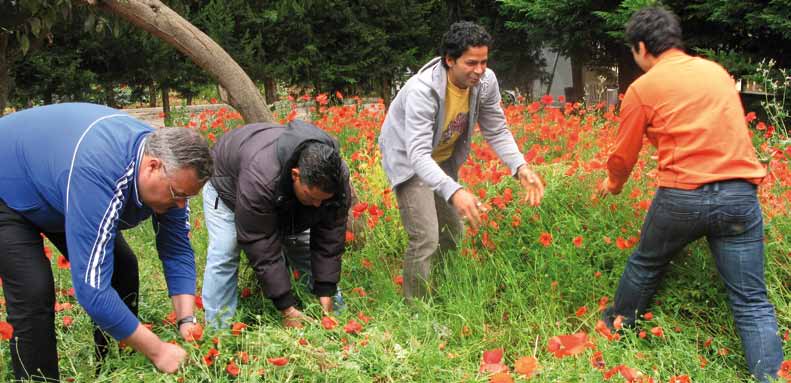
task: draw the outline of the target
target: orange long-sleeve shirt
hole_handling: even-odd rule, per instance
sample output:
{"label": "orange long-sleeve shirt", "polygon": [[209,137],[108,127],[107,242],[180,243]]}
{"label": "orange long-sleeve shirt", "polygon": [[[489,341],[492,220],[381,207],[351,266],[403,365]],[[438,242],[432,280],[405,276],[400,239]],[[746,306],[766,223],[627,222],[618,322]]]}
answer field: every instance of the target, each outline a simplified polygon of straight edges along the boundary
{"label": "orange long-sleeve shirt", "polygon": [[680,50],[672,49],[660,55],[654,66],[630,85],[624,97],[621,108],[620,125],[615,147],[607,162],[610,191],[620,190],[628,178],[636,162],[642,146],[644,133],[657,149],[659,186],[691,190],[710,182],[732,179],[744,179],[757,185],[767,173],[758,160],[751,142],[744,116],[744,111],[733,81],[723,67],[711,61],[687,55]]}

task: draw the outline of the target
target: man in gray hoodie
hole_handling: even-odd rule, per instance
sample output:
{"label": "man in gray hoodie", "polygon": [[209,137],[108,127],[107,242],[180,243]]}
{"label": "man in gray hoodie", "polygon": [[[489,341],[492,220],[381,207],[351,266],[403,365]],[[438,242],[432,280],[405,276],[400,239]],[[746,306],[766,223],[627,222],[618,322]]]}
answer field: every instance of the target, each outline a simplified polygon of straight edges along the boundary
{"label": "man in gray hoodie", "polygon": [[459,167],[466,161],[470,148],[471,136],[477,122],[485,139],[526,190],[525,200],[534,206],[540,203],[544,190],[540,178],[527,167],[523,156],[506,126],[497,79],[493,71],[487,68],[488,52],[492,40],[490,35],[480,26],[471,22],[456,22],[445,35],[437,57],[428,63],[404,85],[390,106],[379,140],[384,170],[395,190],[402,221],[409,238],[403,266],[404,293],[407,300],[423,297],[428,293],[428,283],[434,257],[456,247],[462,233],[462,226],[459,215],[476,229],[479,224],[482,206],[475,196],[457,182]]}

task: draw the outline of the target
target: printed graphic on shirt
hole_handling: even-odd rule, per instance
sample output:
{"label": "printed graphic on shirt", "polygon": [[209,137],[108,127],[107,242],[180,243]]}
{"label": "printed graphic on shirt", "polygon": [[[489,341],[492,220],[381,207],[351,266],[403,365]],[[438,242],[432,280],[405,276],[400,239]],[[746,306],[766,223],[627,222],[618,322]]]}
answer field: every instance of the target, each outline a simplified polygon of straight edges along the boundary
{"label": "printed graphic on shirt", "polygon": [[433,159],[438,162],[442,162],[450,158],[457,140],[463,132],[467,129],[469,117],[469,112],[463,112],[457,114],[455,118],[451,121],[443,131],[438,144],[432,155]]}
{"label": "printed graphic on shirt", "polygon": [[469,88],[465,89],[461,89],[455,86],[452,81],[448,81],[446,89],[445,114],[441,133],[437,144],[432,153],[432,157],[437,163],[441,163],[449,159],[452,155],[457,140],[468,127],[469,117]]}

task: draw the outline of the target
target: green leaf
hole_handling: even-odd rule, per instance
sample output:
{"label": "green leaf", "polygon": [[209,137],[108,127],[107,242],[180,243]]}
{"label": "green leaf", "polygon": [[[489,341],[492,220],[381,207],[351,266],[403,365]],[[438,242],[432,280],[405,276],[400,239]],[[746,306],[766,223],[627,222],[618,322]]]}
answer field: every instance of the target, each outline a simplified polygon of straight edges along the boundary
{"label": "green leaf", "polygon": [[86,32],[90,32],[94,29],[96,22],[96,18],[95,14],[91,13],[92,14],[89,14],[85,21],[84,26],[84,31]]}
{"label": "green leaf", "polygon": [[40,19],[35,17],[30,19],[29,24],[30,22],[31,31],[35,37],[39,37],[40,31],[41,33],[41,28],[42,24]]}
{"label": "green leaf", "polygon": [[25,55],[29,49],[30,45],[30,42],[28,37],[27,34],[22,34],[20,38],[20,48],[22,52],[23,55]]}

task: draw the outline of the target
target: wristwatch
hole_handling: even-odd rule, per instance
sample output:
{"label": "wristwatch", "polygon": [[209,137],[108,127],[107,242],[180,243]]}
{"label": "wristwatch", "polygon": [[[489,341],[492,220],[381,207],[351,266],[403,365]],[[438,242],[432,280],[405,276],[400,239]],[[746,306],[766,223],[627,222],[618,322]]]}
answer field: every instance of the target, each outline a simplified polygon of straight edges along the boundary
{"label": "wristwatch", "polygon": [[180,329],[181,325],[189,323],[194,324],[198,324],[197,320],[194,316],[190,315],[178,320],[176,324],[177,325],[177,329]]}

